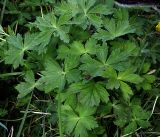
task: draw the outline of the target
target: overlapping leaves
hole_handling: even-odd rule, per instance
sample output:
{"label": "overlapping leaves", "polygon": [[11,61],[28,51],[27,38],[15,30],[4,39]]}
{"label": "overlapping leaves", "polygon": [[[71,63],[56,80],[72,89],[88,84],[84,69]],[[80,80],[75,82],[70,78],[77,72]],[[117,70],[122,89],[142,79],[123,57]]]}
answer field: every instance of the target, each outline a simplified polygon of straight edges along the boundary
{"label": "overlapping leaves", "polygon": [[[20,82],[16,87],[19,93],[18,98],[22,98],[34,91],[38,90],[42,90],[46,93],[58,90],[61,96],[61,100],[58,102],[64,104],[62,108],[63,118],[63,125],[64,133],[69,136],[81,137],[85,137],[89,136],[89,132],[99,126],[95,120],[101,119],[99,121],[100,127],[109,127],[108,121],[113,124],[112,118],[105,120],[105,115],[112,113],[110,104],[115,98],[118,99],[119,104],[114,106],[113,109],[115,120],[114,124],[120,128],[121,132],[125,134],[132,132],[140,126],[145,128],[149,126],[148,118],[150,114],[144,110],[140,104],[133,105],[130,101],[133,97],[134,92],[152,89],[152,84],[155,80],[155,78],[148,69],[146,72],[141,72],[141,67],[136,66],[137,61],[142,66],[147,56],[142,62],[143,55],[139,56],[140,50],[138,46],[139,42],[133,42],[143,38],[132,35],[130,36],[126,34],[135,33],[135,24],[131,24],[129,16],[127,11],[123,9],[111,9],[102,2],[94,0],[61,0],[58,4],[55,2],[56,8],[54,5],[53,9],[54,13],[42,14],[46,12],[42,5],[42,10],[41,17],[37,17],[35,22],[28,25],[35,26],[40,30],[35,34],[26,33],[23,39],[23,34],[11,35],[6,34],[0,25],[0,38],[8,37],[6,40],[2,39],[6,43],[4,58],[5,64],[11,64],[15,69],[26,70],[29,68],[24,77],[24,82]],[[36,70],[31,71],[29,67],[30,59],[35,66]],[[38,71],[41,77],[37,81],[33,73]],[[110,111],[105,110],[100,111],[96,111],[96,108],[100,109],[104,108],[108,109],[110,105]],[[35,64],[35,60],[36,60],[39,65],[38,70]],[[32,28],[30,29],[35,33],[38,29]],[[46,1],[47,2],[54,3],[52,0]],[[97,119],[95,119],[93,115],[97,115]],[[36,58],[30,55],[37,55]],[[146,37],[150,37],[150,34],[146,35]],[[51,8],[52,8],[52,5],[47,5]],[[97,136],[103,136],[102,133]],[[135,70],[138,68],[139,73]],[[136,25],[140,25],[138,22]],[[56,95],[55,91],[53,95]]]}
{"label": "overlapping leaves", "polygon": [[111,9],[106,5],[101,4],[97,4],[96,0],[68,0],[67,2],[63,1],[62,1],[60,5],[56,7],[57,14],[58,13],[59,13],[63,15],[69,14],[70,15],[73,17],[73,24],[79,24],[84,28],[85,28],[90,24],[94,25],[96,27],[101,27],[102,23],[101,15],[108,15],[112,13]]}
{"label": "overlapping leaves", "polygon": [[[148,120],[150,116],[150,113],[142,108],[139,103],[136,102],[138,101],[136,98],[135,100],[132,100],[131,104],[130,102],[130,106],[127,106],[123,104],[116,104],[114,107],[114,112],[117,116],[118,117],[115,122],[115,124],[122,128],[124,128],[123,132],[124,134],[128,134],[135,131],[138,127],[139,126],[143,128],[149,127],[150,125],[149,121]],[[123,110],[123,111],[120,110],[124,109]]]}
{"label": "overlapping leaves", "polygon": [[96,83],[92,81],[92,82],[87,83],[83,83],[79,82],[80,83],[74,83],[69,87],[67,91],[63,96],[66,96],[63,98],[67,98],[74,94],[77,94],[79,102],[84,105],[87,106],[93,107],[94,106],[98,106],[100,104],[100,100],[101,101],[105,103],[108,103],[109,99],[109,95],[107,91],[103,85],[104,84],[99,82],[97,83]]}
{"label": "overlapping leaves", "polygon": [[65,62],[64,68],[63,68],[55,61],[51,59],[46,60],[45,65],[45,69],[46,70],[42,71],[42,76],[40,80],[43,85],[44,83],[44,90],[47,92],[49,92],[57,88],[62,89],[64,88],[66,82],[68,81],[69,83],[79,81],[81,78],[79,70],[78,71],[75,67],[77,66],[77,62],[73,61],[72,63],[73,59],[71,60],[68,58]]}
{"label": "overlapping leaves", "polygon": [[111,68],[109,68],[105,71],[103,75],[105,75],[103,76],[109,78],[108,80],[108,84],[107,82],[106,86],[109,90],[110,89],[115,89],[113,88],[117,89],[120,88],[122,92],[124,99],[128,100],[133,93],[132,88],[127,84],[128,82],[131,83],[137,84],[142,82],[143,81],[143,77],[142,79],[139,75],[132,73],[134,72],[130,69],[125,70],[127,71],[119,72],[117,75],[117,73],[114,69],[110,67]]}

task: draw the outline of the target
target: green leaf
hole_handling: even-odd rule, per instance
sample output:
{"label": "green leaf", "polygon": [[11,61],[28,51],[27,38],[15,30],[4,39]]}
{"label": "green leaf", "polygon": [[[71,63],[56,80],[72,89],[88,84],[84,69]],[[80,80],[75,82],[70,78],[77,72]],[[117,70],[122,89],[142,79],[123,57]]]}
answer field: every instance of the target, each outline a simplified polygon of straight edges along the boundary
{"label": "green leaf", "polygon": [[109,99],[109,95],[107,91],[103,86],[102,83],[100,83],[90,82],[85,84],[80,82],[78,83],[73,83],[68,89],[66,93],[66,96],[69,96],[73,94],[77,94],[78,96],[78,100],[83,104],[87,106],[98,106],[100,102],[101,101],[107,103],[108,103]]}
{"label": "green leaf", "polygon": [[98,4],[99,5],[95,5],[91,10],[90,8],[89,13],[93,13],[98,14],[108,15],[112,13],[111,9],[106,5]]}
{"label": "green leaf", "polygon": [[107,81],[106,88],[111,89],[113,90],[114,88],[117,89],[120,87],[120,84],[118,80],[117,79],[117,74],[115,70],[111,67],[109,67],[109,69],[108,67],[104,73],[103,72],[103,77],[108,78],[110,79]]}
{"label": "green leaf", "polygon": [[22,98],[29,94],[30,93],[36,88],[38,88],[38,87],[40,83],[37,81],[36,83],[34,75],[35,74],[31,71],[27,71],[25,75],[25,82],[22,82],[16,86],[17,91],[18,89],[19,95],[18,93],[18,98]]}
{"label": "green leaf", "polygon": [[57,50],[58,54],[57,58],[60,59],[64,59],[69,56],[70,52],[70,50],[68,46],[66,45],[61,45]]}
{"label": "green leaf", "polygon": [[120,49],[116,49],[112,51],[108,58],[106,62],[106,64],[110,65],[114,68],[118,70],[122,69],[121,68],[121,64],[122,66],[123,62],[127,60],[127,59],[130,55],[131,54],[125,51],[121,51]]}
{"label": "green leaf", "polygon": [[130,54],[130,56],[137,56],[139,54],[140,50],[136,43],[130,40],[126,40],[128,41],[122,39],[118,39],[120,40],[114,41],[111,42],[112,48],[112,49],[116,50],[114,49],[120,49],[121,51],[125,51],[125,52]]}
{"label": "green leaf", "polygon": [[45,15],[42,17],[37,17],[36,21],[33,24],[37,26],[40,30],[40,31],[51,35],[48,35],[47,40],[48,40],[53,34],[56,38],[57,36],[61,38],[60,39],[66,43],[70,42],[69,41],[69,37],[68,33],[69,31],[69,27],[66,25],[68,21],[69,21],[71,17],[66,15],[67,16],[63,15],[65,16],[60,16],[60,17],[58,20],[56,17],[53,13],[48,13],[50,14]]}
{"label": "green leaf", "polygon": [[140,120],[145,120],[149,118],[150,114],[150,113],[144,110],[141,106],[137,105],[134,105],[132,106],[133,110],[133,115],[136,119],[137,120],[142,119]]}
{"label": "green leaf", "polygon": [[147,127],[151,126],[150,122],[147,120],[138,120],[137,123],[140,127],[145,128],[149,128]]}
{"label": "green leaf", "polygon": [[61,2],[61,4],[60,5],[56,7],[56,11],[58,14],[65,15],[71,15],[73,18],[72,24],[78,24],[85,28],[89,25],[91,24],[95,26],[96,27],[101,27],[102,23],[101,15],[108,15],[112,13],[111,9],[109,8],[105,5],[99,4],[97,6],[96,0],[78,0],[72,1],[74,0],[69,0],[66,2]]}
{"label": "green leaf", "polygon": [[[138,90],[139,89],[143,88],[145,90],[151,90],[152,88],[152,84],[156,79],[154,75],[151,75],[145,74],[141,77],[143,77],[143,81],[137,85]],[[143,82],[143,83],[142,84],[142,82]]]}
{"label": "green leaf", "polygon": [[57,62],[51,59],[47,59],[45,63],[45,71],[40,72],[42,73],[42,76],[40,80],[44,85],[45,92],[47,93],[57,88],[62,89],[63,89],[64,86],[66,81],[65,77],[65,73],[61,67],[59,66]]}
{"label": "green leaf", "polygon": [[148,128],[150,125],[149,121],[148,120],[150,116],[150,112],[144,110],[141,106],[137,105],[133,105],[132,108],[133,108],[132,112],[133,110],[132,116],[133,114],[134,121],[136,121],[138,125],[144,128]]}
{"label": "green leaf", "polygon": [[112,104],[115,116],[116,115],[117,116],[114,122],[116,125],[122,128],[126,126],[124,125],[126,125],[131,121],[132,117],[131,113],[132,114],[130,107],[129,107],[126,105],[122,103],[117,100],[116,102],[115,100],[113,104]]}
{"label": "green leaf", "polygon": [[106,103],[109,101],[108,95],[109,97],[109,95],[105,88],[99,83],[94,83],[93,82],[83,85],[82,86],[80,90],[79,88],[80,92],[79,99],[81,103],[87,106],[98,106],[100,102],[100,100],[101,100]]}
{"label": "green leaf", "polygon": [[120,81],[120,88],[122,92],[124,99],[127,100],[129,99],[132,94],[133,96],[133,94],[132,90],[130,86],[124,82]]}
{"label": "green leaf", "polygon": [[127,20],[121,20],[123,21],[119,20],[117,21],[114,19],[106,19],[104,23],[105,25],[105,29],[107,30],[99,29],[97,33],[94,34],[94,37],[97,39],[105,41],[112,40],[118,37],[125,35],[129,33],[134,33],[135,31],[136,30],[129,25],[129,21]]}
{"label": "green leaf", "polygon": [[117,72],[111,67],[109,67],[104,71],[103,76],[105,78],[109,78],[106,85],[106,88],[111,89],[115,89],[113,88],[118,89],[120,87],[121,90],[124,98],[126,100],[128,100],[133,93],[131,87],[126,83],[124,82],[128,82],[132,83],[137,84],[143,81],[143,77],[142,79],[139,75],[135,74],[132,73],[131,69],[129,69],[125,71],[119,72],[117,76]]}
{"label": "green leaf", "polygon": [[69,57],[76,58],[74,57],[79,57],[84,54],[89,54],[93,55],[97,53],[98,45],[97,46],[97,41],[95,39],[91,39],[91,37],[85,44],[85,45],[81,43],[83,42],[78,41],[74,41],[73,43],[68,46],[63,45],[59,47],[58,52],[58,58],[65,59],[63,58]]}
{"label": "green leaf", "polygon": [[82,43],[77,41],[75,41],[75,43],[74,41],[72,45],[71,45],[69,54],[72,56],[80,56],[86,52],[84,47]]}
{"label": "green leaf", "polygon": [[35,48],[39,43],[37,40],[36,34],[32,34],[26,33],[28,34],[25,34],[24,42],[23,43],[23,39],[21,35],[19,34],[16,35],[18,36],[13,35],[8,37],[7,41],[9,45],[8,44],[9,49],[5,52],[5,63],[8,64],[12,64],[14,68],[16,68],[20,65],[23,65],[24,61],[24,55],[25,51],[34,50]]}
{"label": "green leaf", "polygon": [[43,32],[39,32],[37,36],[37,40],[39,43],[39,45],[36,49],[37,52],[38,50],[38,53],[44,53],[46,50],[46,45],[48,45],[50,41],[52,33],[51,31],[41,31]]}
{"label": "green leaf", "polygon": [[112,51],[107,60],[108,53],[108,49],[107,45],[103,44],[102,46],[97,46],[97,53],[96,53],[98,60],[97,60],[94,58],[93,58],[87,54],[83,55],[81,58],[81,62],[83,63],[80,67],[81,70],[84,70],[92,76],[94,77],[97,76],[101,76],[105,70],[106,68],[111,67],[115,68],[115,69],[120,71],[125,70],[128,66],[128,62],[126,61],[130,55],[131,55],[129,51],[121,51],[120,49],[116,49]]}
{"label": "green leaf", "polygon": [[84,55],[83,57],[82,55],[81,62],[84,63],[80,66],[80,70],[87,71],[85,72],[89,73],[92,77],[101,76],[103,72],[104,71],[106,66],[102,63],[101,62],[96,60],[92,58],[88,55]]}
{"label": "green leaf", "polygon": [[142,71],[143,73],[147,73],[149,70],[151,66],[151,63],[147,62],[143,64]]}
{"label": "green leaf", "polygon": [[64,64],[65,64],[65,68],[64,71],[65,69],[66,78],[68,82],[68,83],[77,82],[81,79],[81,72],[76,68],[79,64],[79,60],[75,57],[76,58],[72,57],[74,58],[69,57],[67,59],[66,57]]}
{"label": "green leaf", "polygon": [[117,74],[116,70],[111,67],[108,67],[103,74],[104,77],[108,78],[112,78],[117,79]]}
{"label": "green leaf", "polygon": [[118,77],[118,79],[123,81],[132,83],[137,84],[142,82],[143,81],[143,77],[142,79],[139,75],[135,74],[132,73],[126,70],[127,71],[121,72],[119,72]]}
{"label": "green leaf", "polygon": [[55,10],[57,14],[65,15],[66,14],[72,15],[72,17],[73,17],[78,14],[79,10],[79,6],[77,4],[76,0],[68,0],[67,2],[65,1],[61,1],[60,5],[59,3],[58,6],[55,7]]}
{"label": "green leaf", "polygon": [[156,79],[156,78],[154,75],[150,75],[146,74],[142,76],[144,77],[144,79],[149,83],[153,83]]}
{"label": "green leaf", "polygon": [[124,130],[124,134],[127,134],[133,132],[137,129],[137,125],[136,122],[132,122],[127,125],[129,126],[126,126]]}
{"label": "green leaf", "polygon": [[79,105],[77,106],[76,110],[73,110],[69,105],[68,107],[67,105],[62,107],[63,119],[65,132],[71,134],[72,132],[74,136],[77,137],[84,137],[88,136],[88,132],[87,131],[91,130],[97,127],[98,126],[97,123],[92,115],[95,113],[95,109],[93,108],[86,107]]}
{"label": "green leaf", "polygon": [[118,80],[113,78],[111,78],[107,81],[106,88],[109,89],[113,90],[114,88],[117,89],[120,87],[120,84]]}
{"label": "green leaf", "polygon": [[5,109],[0,108],[0,117],[3,117],[8,114],[8,111]]}
{"label": "green leaf", "polygon": [[100,62],[101,61],[104,65],[106,62],[106,61],[108,54],[108,46],[105,44],[104,43],[101,47],[100,45],[98,49],[97,47],[97,51],[96,55]]}
{"label": "green leaf", "polygon": [[129,17],[128,10],[124,8],[119,8],[115,10],[114,11],[114,17],[118,20],[129,20]]}
{"label": "green leaf", "polygon": [[89,13],[88,18],[91,23],[92,24],[96,27],[101,27],[102,23],[103,23],[100,16],[99,16],[92,14],[94,15],[90,14]]}

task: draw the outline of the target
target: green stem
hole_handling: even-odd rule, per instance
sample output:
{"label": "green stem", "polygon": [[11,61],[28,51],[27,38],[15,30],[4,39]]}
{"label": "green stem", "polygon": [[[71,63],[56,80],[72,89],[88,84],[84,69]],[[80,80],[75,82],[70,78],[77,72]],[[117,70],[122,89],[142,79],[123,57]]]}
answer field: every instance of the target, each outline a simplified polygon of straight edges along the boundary
{"label": "green stem", "polygon": [[23,74],[23,72],[14,72],[10,73],[0,74],[0,78],[6,77],[19,75]]}
{"label": "green stem", "polygon": [[63,134],[62,128],[62,124],[61,111],[61,102],[60,89],[58,92],[58,115],[59,123],[58,121],[59,131],[60,137],[64,137]]}
{"label": "green stem", "polygon": [[2,11],[1,13],[0,24],[2,24],[3,20],[4,13],[6,5],[7,0],[4,0]]}
{"label": "green stem", "polygon": [[0,38],[0,40],[4,41],[5,43],[6,41],[6,40],[2,38]]}
{"label": "green stem", "polygon": [[21,135],[22,130],[26,119],[28,113],[29,107],[31,103],[33,93],[32,91],[31,96],[26,109],[22,120],[19,128],[18,133],[16,136],[16,137],[20,137]]}

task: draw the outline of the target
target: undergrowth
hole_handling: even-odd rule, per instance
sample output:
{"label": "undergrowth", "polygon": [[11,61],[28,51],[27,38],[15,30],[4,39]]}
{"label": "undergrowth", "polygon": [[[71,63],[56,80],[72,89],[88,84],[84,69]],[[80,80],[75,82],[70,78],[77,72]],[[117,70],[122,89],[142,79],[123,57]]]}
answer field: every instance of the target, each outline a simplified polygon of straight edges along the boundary
{"label": "undergrowth", "polygon": [[159,107],[160,103],[158,98],[160,94],[160,80],[159,76],[160,72],[159,66],[160,60],[160,34],[155,28],[159,19],[159,14],[149,9],[126,9],[115,6],[113,0],[33,0],[11,0],[0,0],[1,21],[0,32],[0,133],[0,137],[54,137],[58,136],[63,137],[125,137],[129,136],[142,137],[157,137],[160,133],[160,111]]}

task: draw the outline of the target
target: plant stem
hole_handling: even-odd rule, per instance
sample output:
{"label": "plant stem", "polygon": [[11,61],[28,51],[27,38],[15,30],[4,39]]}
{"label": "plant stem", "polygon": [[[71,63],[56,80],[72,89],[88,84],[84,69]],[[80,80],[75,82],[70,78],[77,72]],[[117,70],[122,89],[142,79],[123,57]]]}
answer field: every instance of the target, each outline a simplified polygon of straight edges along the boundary
{"label": "plant stem", "polygon": [[23,74],[23,72],[11,72],[13,73],[8,73],[0,74],[0,78],[6,77],[19,75]]}
{"label": "plant stem", "polygon": [[2,38],[0,38],[0,40],[4,41],[5,43],[6,41],[6,40]]}
{"label": "plant stem", "polygon": [[4,0],[3,7],[1,13],[0,24],[2,24],[3,20],[4,13],[6,5],[7,0]]}
{"label": "plant stem", "polygon": [[63,137],[62,125],[61,112],[61,102],[60,89],[58,92],[58,119],[59,119],[58,123],[59,129],[59,133],[60,137]]}
{"label": "plant stem", "polygon": [[20,137],[21,135],[22,130],[27,116],[29,108],[32,98],[33,93],[32,91],[31,96],[26,109],[22,120],[19,128],[18,133],[16,136],[16,137]]}

